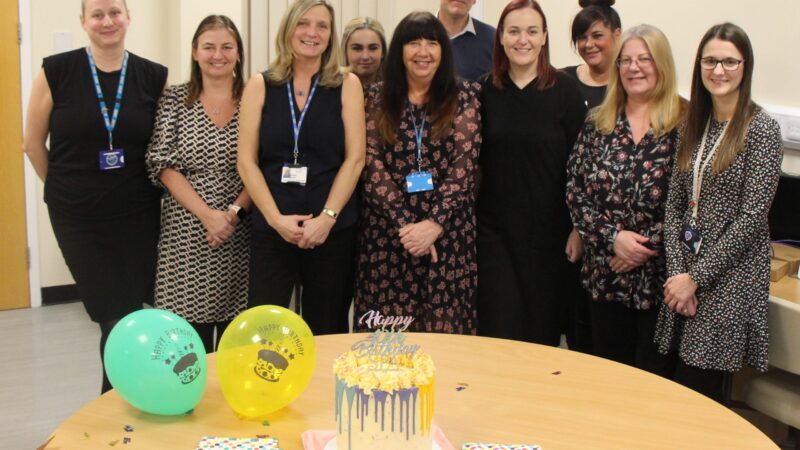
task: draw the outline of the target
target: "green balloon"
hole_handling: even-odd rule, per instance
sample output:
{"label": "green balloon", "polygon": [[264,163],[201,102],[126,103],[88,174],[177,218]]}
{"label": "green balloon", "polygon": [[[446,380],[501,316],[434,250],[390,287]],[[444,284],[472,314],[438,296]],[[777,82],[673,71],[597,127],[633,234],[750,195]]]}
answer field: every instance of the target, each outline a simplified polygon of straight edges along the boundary
{"label": "green balloon", "polygon": [[112,385],[123,398],[133,406],[145,412],[160,415],[180,415],[191,411],[201,399],[205,389],[207,374],[206,354],[203,343],[197,333],[187,321],[173,313],[157,309],[144,309],[131,313],[120,320],[110,333],[105,346],[104,361],[106,372]]}

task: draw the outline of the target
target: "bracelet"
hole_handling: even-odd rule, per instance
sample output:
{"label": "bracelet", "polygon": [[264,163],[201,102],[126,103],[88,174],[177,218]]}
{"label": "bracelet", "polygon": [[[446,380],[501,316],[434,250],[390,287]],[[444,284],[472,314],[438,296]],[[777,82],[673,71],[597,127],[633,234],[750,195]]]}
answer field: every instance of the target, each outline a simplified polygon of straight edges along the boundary
{"label": "bracelet", "polygon": [[338,213],[337,213],[331,209],[327,208],[323,208],[321,212],[321,213],[326,215],[330,217],[335,220],[338,218]]}

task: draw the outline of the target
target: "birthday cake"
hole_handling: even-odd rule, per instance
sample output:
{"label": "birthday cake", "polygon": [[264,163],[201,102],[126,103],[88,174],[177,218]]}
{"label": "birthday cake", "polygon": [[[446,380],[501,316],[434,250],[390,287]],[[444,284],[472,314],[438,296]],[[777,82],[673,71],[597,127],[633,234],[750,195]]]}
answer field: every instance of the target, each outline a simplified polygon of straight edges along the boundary
{"label": "birthday cake", "polygon": [[341,450],[428,450],[432,449],[431,424],[434,407],[434,365],[430,356],[419,350],[419,346],[405,344],[405,335],[400,331],[381,329],[353,345],[351,350],[339,356],[334,362],[335,384],[335,402],[337,426],[336,449]]}

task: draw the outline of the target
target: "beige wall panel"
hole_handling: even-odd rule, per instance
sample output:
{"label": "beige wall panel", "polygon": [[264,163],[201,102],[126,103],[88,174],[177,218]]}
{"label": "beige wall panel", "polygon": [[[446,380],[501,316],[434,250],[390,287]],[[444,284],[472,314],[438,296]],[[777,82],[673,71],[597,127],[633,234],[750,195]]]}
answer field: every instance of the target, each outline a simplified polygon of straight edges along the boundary
{"label": "beige wall panel", "polygon": [[272,46],[269,35],[269,8],[267,0],[251,0],[250,7],[250,51],[248,54],[249,65],[251,74],[257,73],[266,70],[269,63],[269,50]]}
{"label": "beige wall panel", "polygon": [[358,0],[358,16],[362,16],[376,18],[377,14],[377,8],[378,0]]}

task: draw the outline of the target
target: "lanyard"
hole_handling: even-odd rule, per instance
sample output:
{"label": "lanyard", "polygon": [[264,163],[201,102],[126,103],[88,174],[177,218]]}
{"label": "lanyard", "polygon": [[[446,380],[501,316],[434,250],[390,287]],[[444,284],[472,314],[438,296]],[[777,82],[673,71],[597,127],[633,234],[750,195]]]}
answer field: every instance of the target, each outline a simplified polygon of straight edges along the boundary
{"label": "lanyard", "polygon": [[318,78],[315,79],[307,100],[300,116],[299,122],[297,121],[294,104],[292,90],[289,83],[286,84],[287,93],[288,95],[292,121],[293,125],[294,142],[293,155],[295,165],[298,164],[299,149],[298,147],[299,135],[302,124],[306,113],[309,108],[317,86]]}
{"label": "lanyard", "polygon": [[418,171],[422,173],[422,141],[425,123],[426,121],[425,113],[423,112],[422,120],[420,125],[418,127],[416,120],[412,113],[412,121],[414,128],[417,153]]}
{"label": "lanyard", "polygon": [[93,80],[101,111],[108,134],[109,140],[109,149],[113,151],[113,133],[118,119],[126,76],[129,53],[125,51],[119,80],[116,95],[112,117],[109,119],[107,105],[104,98],[91,48],[87,46],[87,54]]}
{"label": "lanyard", "polygon": [[704,172],[710,163],[725,135],[729,122],[726,124],[717,140],[709,151],[705,159],[703,159],[703,152],[705,148],[711,121],[710,117],[705,128],[693,169],[692,197],[690,204],[692,211],[692,223],[697,218],[699,205],[699,201]]}

